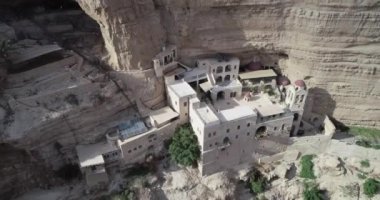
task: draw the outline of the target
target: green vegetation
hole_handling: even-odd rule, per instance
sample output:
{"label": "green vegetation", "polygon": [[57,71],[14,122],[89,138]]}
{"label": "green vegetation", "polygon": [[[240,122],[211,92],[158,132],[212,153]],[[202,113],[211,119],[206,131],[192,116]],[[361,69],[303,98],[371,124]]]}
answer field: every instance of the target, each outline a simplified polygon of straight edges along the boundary
{"label": "green vegetation", "polygon": [[267,93],[270,97],[271,96],[275,95],[273,88],[271,86],[267,86],[267,88],[266,86],[264,90],[266,94]]}
{"label": "green vegetation", "polygon": [[196,161],[199,159],[200,155],[200,151],[197,139],[190,125],[191,124],[186,124],[177,128],[173,137],[172,140],[171,144],[169,146],[169,153],[172,159],[177,163],[186,166],[190,166],[196,164]]}
{"label": "green vegetation", "polygon": [[363,147],[368,148],[380,149],[380,144],[374,144],[371,142],[367,140],[363,139],[362,139],[358,141],[356,141],[356,144]]}
{"label": "green vegetation", "polygon": [[267,182],[266,180],[260,172],[259,170],[253,169],[250,176],[249,182],[249,186],[251,190],[254,194],[259,194],[265,191],[266,185],[267,187]]}
{"label": "green vegetation", "polygon": [[374,179],[370,178],[366,180],[363,185],[364,193],[366,195],[371,198],[377,194],[379,189],[379,182]]}
{"label": "green vegetation", "polygon": [[300,177],[310,179],[314,179],[316,178],[314,174],[313,168],[314,164],[313,164],[312,160],[314,156],[315,155],[303,155],[301,159],[301,168]]}
{"label": "green vegetation", "polygon": [[361,167],[365,167],[366,168],[370,167],[370,164],[368,159],[364,160],[363,160],[360,162],[361,166]]}
{"label": "green vegetation", "polygon": [[359,127],[355,126],[351,126],[350,129],[350,133],[354,135],[359,136],[371,141],[380,141],[380,130],[378,129],[373,128]]}
{"label": "green vegetation", "polygon": [[306,200],[323,200],[323,194],[321,190],[319,190],[317,185],[312,183],[304,183],[303,199]]}

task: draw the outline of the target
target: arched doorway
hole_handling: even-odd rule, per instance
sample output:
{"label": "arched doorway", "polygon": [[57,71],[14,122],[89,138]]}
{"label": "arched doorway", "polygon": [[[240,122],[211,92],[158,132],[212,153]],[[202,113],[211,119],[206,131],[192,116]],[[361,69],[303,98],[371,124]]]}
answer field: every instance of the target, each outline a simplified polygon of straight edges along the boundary
{"label": "arched doorway", "polygon": [[226,145],[230,144],[230,139],[227,137],[226,136],[223,140],[223,144]]}
{"label": "arched doorway", "polygon": [[290,132],[290,137],[291,137],[295,134],[293,133],[295,130],[295,126],[293,125]]}
{"label": "arched doorway", "polygon": [[225,81],[230,81],[231,78],[230,75],[226,75],[225,77]]}
{"label": "arched doorway", "polygon": [[260,137],[258,138],[264,137],[267,131],[267,127],[266,126],[263,126],[259,127],[256,131],[256,137]]}
{"label": "arched doorway", "polygon": [[294,118],[293,119],[294,121],[298,121],[299,115],[298,113],[294,113]]}
{"label": "arched doorway", "polygon": [[222,73],[223,71],[223,67],[222,66],[218,66],[216,70],[216,73]]}
{"label": "arched doorway", "polygon": [[223,82],[223,78],[220,76],[219,75],[216,79],[216,83],[220,83]]}
{"label": "arched doorway", "polygon": [[221,100],[225,98],[225,92],[223,91],[221,91],[217,93],[217,100]]}
{"label": "arched doorway", "polygon": [[230,72],[231,70],[231,65],[227,65],[225,69],[225,72]]}

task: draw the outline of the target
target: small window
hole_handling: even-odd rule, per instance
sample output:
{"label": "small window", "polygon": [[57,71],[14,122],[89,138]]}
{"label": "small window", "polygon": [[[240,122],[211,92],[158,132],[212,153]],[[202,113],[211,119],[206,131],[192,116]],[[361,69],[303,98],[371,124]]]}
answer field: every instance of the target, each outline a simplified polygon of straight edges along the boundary
{"label": "small window", "polygon": [[218,144],[218,142],[215,142],[216,147]]}
{"label": "small window", "polygon": [[210,134],[209,132],[208,137],[211,137],[211,133]]}
{"label": "small window", "polygon": [[188,113],[185,113],[185,116],[188,116]]}
{"label": "small window", "polygon": [[94,171],[96,170],[96,166],[91,166],[91,170]]}
{"label": "small window", "polygon": [[216,134],[216,132],[213,132],[213,136],[217,135]]}
{"label": "small window", "polygon": [[277,127],[274,127],[275,132],[277,129]]}
{"label": "small window", "polygon": [[240,129],[240,125],[238,125],[237,127],[238,131]]}
{"label": "small window", "polygon": [[184,107],[187,107],[187,102],[184,102],[183,106],[184,104]]}
{"label": "small window", "polygon": [[132,150],[136,151],[138,149],[136,147]]}
{"label": "small window", "polygon": [[140,146],[137,148],[141,149],[142,147],[142,145],[138,145]]}
{"label": "small window", "polygon": [[250,132],[247,132],[247,136],[251,135],[250,134]]}
{"label": "small window", "polygon": [[149,143],[153,141],[151,140],[150,138]]}
{"label": "small window", "polygon": [[152,139],[155,141],[158,139],[156,137]]}
{"label": "small window", "polygon": [[237,69],[237,66],[235,64],[234,69]]}
{"label": "small window", "polygon": [[231,130],[227,129],[226,132],[229,133],[230,131]]}
{"label": "small window", "polygon": [[237,135],[235,137],[237,140],[239,136]]}
{"label": "small window", "polygon": [[212,147],[212,144],[209,144],[209,147]]}
{"label": "small window", "polygon": [[247,127],[250,127],[250,123],[247,123]]}
{"label": "small window", "polygon": [[128,153],[131,153],[133,151],[129,150],[128,149]]}

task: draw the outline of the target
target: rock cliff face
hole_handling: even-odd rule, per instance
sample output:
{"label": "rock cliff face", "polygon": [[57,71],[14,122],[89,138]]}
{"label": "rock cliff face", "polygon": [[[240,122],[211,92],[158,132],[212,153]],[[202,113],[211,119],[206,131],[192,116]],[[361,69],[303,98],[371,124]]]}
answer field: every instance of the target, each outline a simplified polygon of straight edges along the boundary
{"label": "rock cliff face", "polygon": [[[77,0],[86,13],[99,23],[109,54],[109,63],[117,70],[125,71],[144,70],[152,70],[150,62],[153,55],[159,52],[160,47],[169,43],[179,47],[183,62],[193,65],[194,57],[221,52],[239,56],[244,64],[256,57],[265,58],[269,64],[278,64],[284,74],[292,80],[305,79],[309,87],[313,101],[313,111],[319,113],[327,113],[346,123],[380,127],[380,105],[378,104],[380,93],[378,68],[380,63],[380,5],[378,1],[364,0],[324,0],[320,1],[310,0],[300,2],[295,0],[204,0],[129,0],[125,1],[85,0]],[[141,83],[157,85],[157,89],[144,90],[144,94],[151,93],[153,98],[160,99],[157,90],[163,89],[159,81],[146,81]],[[148,79],[153,79],[152,73],[142,74]],[[144,96],[138,92],[138,96]]]}

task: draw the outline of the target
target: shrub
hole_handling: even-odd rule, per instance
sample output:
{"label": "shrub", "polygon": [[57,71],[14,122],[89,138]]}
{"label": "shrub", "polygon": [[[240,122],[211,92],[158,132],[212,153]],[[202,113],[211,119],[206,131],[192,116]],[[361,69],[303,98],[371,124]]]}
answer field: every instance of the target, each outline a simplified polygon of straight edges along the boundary
{"label": "shrub", "polygon": [[300,177],[305,178],[311,179],[315,179],[316,178],[314,174],[313,168],[314,164],[313,164],[312,160],[314,156],[315,155],[303,155],[301,159],[301,168]]}
{"label": "shrub", "polygon": [[200,155],[200,150],[198,144],[197,138],[194,133],[190,125],[191,124],[186,124],[177,128],[174,135],[172,139],[172,141],[169,147],[169,153],[172,159],[173,160],[177,163],[186,166],[190,166],[196,164],[196,161],[199,159]]}
{"label": "shrub", "polygon": [[304,183],[303,199],[306,200],[324,200],[322,191],[318,189],[317,185],[310,184],[306,183]]}
{"label": "shrub", "polygon": [[376,195],[379,189],[379,182],[374,179],[370,178],[366,180],[363,185],[364,193],[366,195],[371,198],[372,197]]}
{"label": "shrub", "polygon": [[267,182],[265,178],[261,173],[261,172],[255,169],[254,168],[251,172],[249,182],[249,186],[251,190],[254,194],[258,194],[264,192],[265,188],[266,188]]}
{"label": "shrub", "polygon": [[264,184],[264,180],[260,179],[256,180],[251,180],[251,188],[252,192],[254,192],[256,194],[262,193],[264,190],[265,189]]}
{"label": "shrub", "polygon": [[370,167],[370,164],[368,159],[364,160],[363,159],[360,163],[362,168],[363,167],[367,167],[366,168]]}

